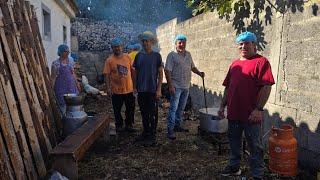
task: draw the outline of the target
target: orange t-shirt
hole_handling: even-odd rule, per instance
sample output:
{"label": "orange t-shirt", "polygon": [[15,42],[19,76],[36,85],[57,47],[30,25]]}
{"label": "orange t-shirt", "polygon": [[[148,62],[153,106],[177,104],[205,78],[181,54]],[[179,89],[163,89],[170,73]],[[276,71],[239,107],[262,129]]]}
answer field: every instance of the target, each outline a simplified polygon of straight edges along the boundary
{"label": "orange t-shirt", "polygon": [[113,55],[110,56],[105,62],[104,71],[103,69],[103,74],[111,76],[110,77],[110,83],[112,92],[116,94],[125,94],[133,92],[133,85],[131,75],[132,66],[133,62],[130,57],[126,54],[124,54],[120,57],[117,57]]}

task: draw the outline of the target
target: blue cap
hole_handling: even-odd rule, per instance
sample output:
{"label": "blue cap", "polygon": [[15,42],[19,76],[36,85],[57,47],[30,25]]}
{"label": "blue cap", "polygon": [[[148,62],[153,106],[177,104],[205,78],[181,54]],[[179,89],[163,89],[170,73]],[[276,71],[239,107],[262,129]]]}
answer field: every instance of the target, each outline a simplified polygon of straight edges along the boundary
{"label": "blue cap", "polygon": [[247,31],[245,32],[244,32],[238,35],[236,39],[236,42],[237,44],[241,42],[255,42],[255,43],[257,42],[257,38],[255,34],[251,32]]}
{"label": "blue cap", "polygon": [[141,34],[140,34],[138,38],[141,40],[156,40],[156,38],[152,32],[150,31],[146,31],[144,32]]}
{"label": "blue cap", "polygon": [[65,44],[60,44],[62,45],[59,45],[57,53],[59,57],[60,56],[66,51],[69,50],[69,47]]}
{"label": "blue cap", "polygon": [[132,45],[134,50],[140,51],[142,48],[141,44],[137,43],[133,45]]}
{"label": "blue cap", "polygon": [[126,49],[131,50],[135,49],[134,48],[134,45],[130,44],[131,45],[127,45]]}
{"label": "blue cap", "polygon": [[187,37],[183,34],[178,34],[175,38],[174,42],[176,43],[178,40],[185,41],[187,40]]}
{"label": "blue cap", "polygon": [[74,53],[73,52],[69,55],[75,60],[73,61],[77,61],[78,60],[78,56]]}
{"label": "blue cap", "polygon": [[122,39],[117,37],[118,38],[114,38],[111,42],[111,46],[119,46],[123,44],[122,41]]}

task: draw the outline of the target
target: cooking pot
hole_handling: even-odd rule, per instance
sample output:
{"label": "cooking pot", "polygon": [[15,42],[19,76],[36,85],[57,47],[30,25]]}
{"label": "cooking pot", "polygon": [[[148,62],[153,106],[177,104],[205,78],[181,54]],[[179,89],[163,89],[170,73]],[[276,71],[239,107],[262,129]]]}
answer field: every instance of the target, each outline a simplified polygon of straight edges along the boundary
{"label": "cooking pot", "polygon": [[225,133],[228,129],[228,121],[226,118],[222,119],[218,116],[218,108],[204,108],[199,110],[200,116],[200,129],[208,132],[217,133]]}

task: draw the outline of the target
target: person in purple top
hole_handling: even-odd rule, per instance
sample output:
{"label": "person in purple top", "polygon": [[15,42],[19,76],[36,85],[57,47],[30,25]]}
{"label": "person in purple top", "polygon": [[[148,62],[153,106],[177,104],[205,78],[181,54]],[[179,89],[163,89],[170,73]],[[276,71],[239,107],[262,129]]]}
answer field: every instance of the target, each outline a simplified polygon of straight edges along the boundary
{"label": "person in purple top", "polygon": [[75,93],[75,94],[79,93],[80,85],[76,80],[76,77],[74,71],[74,62],[68,57],[69,55],[69,48],[67,45],[63,44],[58,47],[58,51],[57,53],[59,57],[59,58],[52,63],[51,70],[51,79],[55,94],[57,102],[62,113],[65,113],[66,109],[66,107],[63,95],[66,94],[71,93]]}

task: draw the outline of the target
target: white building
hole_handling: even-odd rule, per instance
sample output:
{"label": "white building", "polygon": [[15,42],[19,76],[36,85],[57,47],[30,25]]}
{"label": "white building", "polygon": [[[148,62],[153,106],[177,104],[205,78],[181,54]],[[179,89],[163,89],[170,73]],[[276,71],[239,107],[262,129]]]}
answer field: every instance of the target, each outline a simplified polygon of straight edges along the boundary
{"label": "white building", "polygon": [[30,3],[33,5],[37,15],[40,30],[44,46],[49,67],[51,67],[52,62],[58,58],[57,51],[58,46],[63,43],[67,44],[70,48],[71,34],[70,30],[71,28],[71,19],[74,18],[78,10],[75,0],[30,0]]}

